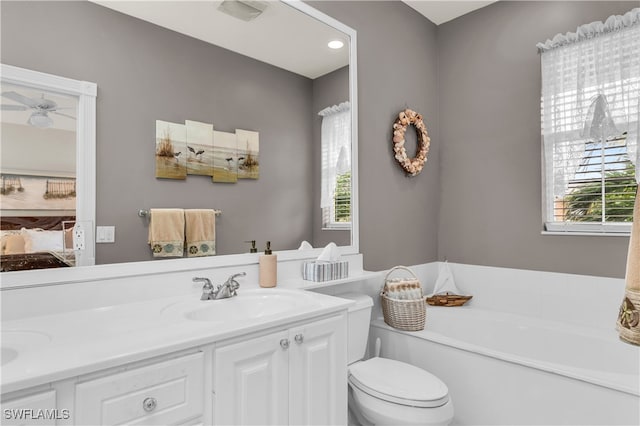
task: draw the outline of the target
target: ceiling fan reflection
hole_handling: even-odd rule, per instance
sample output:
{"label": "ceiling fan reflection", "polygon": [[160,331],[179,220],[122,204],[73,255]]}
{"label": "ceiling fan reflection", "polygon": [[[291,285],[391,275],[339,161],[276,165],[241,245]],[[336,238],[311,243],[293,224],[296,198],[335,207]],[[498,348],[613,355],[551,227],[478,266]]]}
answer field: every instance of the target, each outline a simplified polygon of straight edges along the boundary
{"label": "ceiling fan reflection", "polygon": [[48,114],[50,113],[66,117],[75,120],[74,116],[60,112],[61,109],[71,109],[67,107],[60,108],[57,103],[52,100],[46,99],[42,93],[41,98],[30,98],[13,91],[7,91],[0,95],[22,105],[4,104],[0,105],[0,109],[4,111],[24,111],[33,110],[27,121],[28,124],[38,128],[50,128],[53,124],[53,120]]}

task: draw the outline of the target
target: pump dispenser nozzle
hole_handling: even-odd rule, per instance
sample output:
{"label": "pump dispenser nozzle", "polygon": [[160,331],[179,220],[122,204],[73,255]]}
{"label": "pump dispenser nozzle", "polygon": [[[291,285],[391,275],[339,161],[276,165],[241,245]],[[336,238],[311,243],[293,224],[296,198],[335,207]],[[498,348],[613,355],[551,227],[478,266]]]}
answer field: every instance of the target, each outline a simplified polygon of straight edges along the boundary
{"label": "pump dispenser nozzle", "polygon": [[245,243],[251,243],[250,253],[257,253],[256,242],[256,240],[248,240],[250,241],[245,241]]}
{"label": "pump dispenser nozzle", "polygon": [[265,252],[263,252],[267,255],[271,255],[272,253],[272,251],[270,245],[271,245],[270,241],[267,241],[266,244]]}

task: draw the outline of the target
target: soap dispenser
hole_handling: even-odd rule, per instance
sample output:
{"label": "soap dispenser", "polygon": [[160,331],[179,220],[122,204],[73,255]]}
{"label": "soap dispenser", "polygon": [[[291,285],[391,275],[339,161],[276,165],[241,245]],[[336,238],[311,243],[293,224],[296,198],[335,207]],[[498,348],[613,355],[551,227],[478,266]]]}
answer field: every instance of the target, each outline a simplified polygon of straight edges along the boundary
{"label": "soap dispenser", "polygon": [[267,288],[275,287],[277,282],[277,255],[272,254],[272,251],[270,245],[270,241],[266,241],[266,248],[264,254],[259,256],[259,283],[260,287]]}
{"label": "soap dispenser", "polygon": [[251,244],[250,253],[257,253],[256,242],[256,240],[248,240],[250,241],[245,241],[245,243],[249,243]]}

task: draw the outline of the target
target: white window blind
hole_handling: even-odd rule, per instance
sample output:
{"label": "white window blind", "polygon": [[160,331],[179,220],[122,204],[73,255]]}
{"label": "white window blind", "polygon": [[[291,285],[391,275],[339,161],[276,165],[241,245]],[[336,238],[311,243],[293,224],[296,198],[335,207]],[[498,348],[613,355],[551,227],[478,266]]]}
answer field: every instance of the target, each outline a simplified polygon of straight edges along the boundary
{"label": "white window blind", "polygon": [[349,101],[326,108],[318,113],[322,117],[321,134],[321,205],[324,228],[338,228],[347,227],[351,221],[351,118]]}
{"label": "white window blind", "polygon": [[547,231],[626,233],[630,231],[637,182],[638,135],[640,131],[640,7],[622,16],[611,16],[605,23],[597,22],[579,27],[577,32],[561,35],[538,45],[541,51],[542,87],[541,114],[544,155],[544,168],[545,222]]}

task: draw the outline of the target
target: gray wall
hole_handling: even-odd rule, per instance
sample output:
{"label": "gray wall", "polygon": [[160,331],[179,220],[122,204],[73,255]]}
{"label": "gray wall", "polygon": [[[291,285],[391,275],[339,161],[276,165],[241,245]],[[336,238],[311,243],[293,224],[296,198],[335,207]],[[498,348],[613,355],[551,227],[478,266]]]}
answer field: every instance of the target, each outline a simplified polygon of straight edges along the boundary
{"label": "gray wall", "polygon": [[[218,254],[245,252],[249,249],[244,240],[257,239],[261,247],[270,239],[275,250],[296,248],[302,239],[311,240],[313,190],[311,132],[313,113],[311,106],[312,82],[308,79],[87,2],[2,2],[2,62],[7,64],[98,83],[97,114],[97,225],[116,225],[116,244],[97,244],[97,263],[107,263],[150,259],[146,220],[137,217],[137,209],[158,207],[211,208],[223,209],[217,221]],[[155,179],[154,152],[156,119],[181,123],[186,119],[214,123],[216,130],[232,132],[237,128],[260,131],[260,180],[241,180],[236,184],[214,184],[206,176],[188,176],[186,181]]]}
{"label": "gray wall", "polygon": [[[378,270],[398,264],[417,264],[445,258],[459,262],[619,277],[623,275],[628,238],[541,236],[540,132],[539,117],[540,73],[535,43],[588,22],[632,9],[638,2],[500,2],[438,27],[399,1],[354,2],[318,1],[308,3],[358,31],[360,245],[367,269]],[[229,218],[244,214],[218,202],[240,194],[234,185],[213,185],[202,177],[189,177],[187,182],[156,181],[153,177],[153,125],[140,124],[154,119],[214,121],[220,131],[246,127],[246,122],[261,132],[262,162],[279,160],[266,157],[268,141],[276,136],[295,145],[294,135],[311,130],[290,119],[285,126],[277,120],[292,101],[282,96],[282,85],[260,86],[253,83],[254,73],[238,59],[223,64],[208,57],[211,46],[149,26],[143,32],[137,23],[102,12],[91,21],[58,16],[48,6],[33,7],[28,16],[16,17],[16,6],[3,1],[2,30],[21,35],[16,48],[10,48],[7,37],[2,38],[2,61],[16,65],[99,82],[98,223],[118,225],[118,234],[135,233],[136,247],[98,246],[98,255],[114,262],[117,250],[146,251],[144,226],[131,217],[139,207],[148,207],[158,200],[186,206],[211,206],[225,209],[218,229],[238,241],[258,235],[258,231],[247,234],[239,223],[235,228]],[[407,178],[392,157],[391,126],[398,112],[408,106],[423,114],[433,142],[424,171],[415,178]],[[312,194],[313,176],[294,180],[282,179],[289,171],[263,168],[261,181],[237,184],[255,198],[253,205],[265,213],[255,229],[271,230],[268,205],[295,211],[299,194]],[[233,90],[215,76],[229,64],[244,87]],[[49,43],[36,43],[42,33],[51,34],[69,50],[62,59]],[[148,65],[158,69],[166,89],[161,93],[149,86]],[[286,227],[311,230],[308,213],[301,212]],[[269,105],[257,105],[240,118],[237,110],[266,94]],[[40,29],[36,34],[23,31],[22,21]],[[71,32],[78,25],[88,34],[78,39]],[[195,80],[181,81],[176,76],[196,72]],[[311,91],[309,82],[301,81],[294,90]],[[96,6],[84,5],[84,13],[97,14]],[[262,186],[271,182],[279,189],[276,194]],[[126,114],[120,105],[129,105],[137,114]],[[202,202],[194,202],[192,193],[204,194]],[[105,216],[111,205],[118,205],[117,211]],[[302,158],[311,157],[306,151],[294,152]],[[87,63],[73,51],[92,58]],[[148,113],[149,105],[157,105],[159,110]],[[201,99],[201,105],[191,104],[194,97]],[[116,22],[119,31],[109,29]]]}
{"label": "gray wall", "polygon": [[637,6],[639,2],[511,2],[501,1],[438,27],[438,82],[441,174],[438,254],[441,259],[464,263],[616,277],[624,277],[628,241],[626,237],[547,236],[540,235],[542,229],[540,131],[540,63],[535,44],[561,32],[574,31],[581,24],[604,19],[613,14],[622,14]]}
{"label": "gray wall", "polygon": [[[357,30],[359,134],[360,251],[364,254],[364,267],[371,270],[385,269],[397,264],[418,264],[437,260],[437,227],[439,176],[438,152],[441,146],[437,116],[437,69],[436,26],[403,3],[396,1],[359,1],[353,2],[316,1],[309,4]],[[423,114],[432,142],[429,159],[422,173],[413,179],[406,176],[393,157],[391,139],[393,123],[398,113],[407,106]],[[414,152],[414,148],[409,146],[409,152]]]}
{"label": "gray wall", "polygon": [[[349,67],[344,67],[313,80],[313,107],[314,115],[312,120],[313,142],[313,158],[321,159],[321,133],[322,117],[316,114],[327,107],[339,104],[349,100]],[[351,232],[343,230],[322,230],[322,210],[319,206],[321,201],[321,164],[319,160],[313,163],[314,185],[313,234],[313,247],[319,247],[326,246],[329,242],[334,242],[338,245],[351,245]]]}

